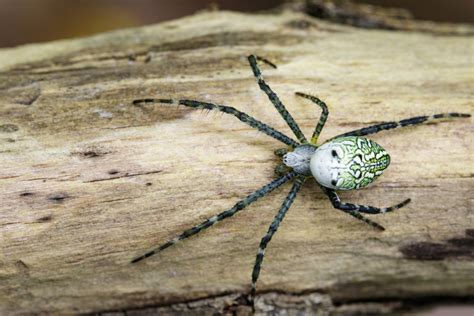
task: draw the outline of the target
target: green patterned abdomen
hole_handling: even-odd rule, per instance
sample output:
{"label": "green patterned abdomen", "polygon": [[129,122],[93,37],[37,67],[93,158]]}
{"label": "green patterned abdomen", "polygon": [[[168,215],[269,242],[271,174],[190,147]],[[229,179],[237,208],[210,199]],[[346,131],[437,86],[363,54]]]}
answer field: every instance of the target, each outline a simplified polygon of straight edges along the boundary
{"label": "green patterned abdomen", "polygon": [[321,185],[329,188],[341,190],[349,190],[362,188],[373,182],[390,165],[390,158],[387,152],[378,144],[363,137],[349,136],[335,139],[324,144],[316,150],[311,159],[310,166],[312,174]]}

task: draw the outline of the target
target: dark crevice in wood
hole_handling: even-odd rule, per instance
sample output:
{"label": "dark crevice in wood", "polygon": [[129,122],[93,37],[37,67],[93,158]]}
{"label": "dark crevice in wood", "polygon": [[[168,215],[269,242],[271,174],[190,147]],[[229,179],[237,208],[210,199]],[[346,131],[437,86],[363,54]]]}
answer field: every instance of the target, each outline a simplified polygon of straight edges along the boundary
{"label": "dark crevice in wood", "polygon": [[430,242],[419,242],[406,245],[400,248],[400,252],[404,255],[405,258],[415,260],[431,260],[460,259],[470,259],[474,258],[474,242],[473,229],[469,229],[465,231],[465,236],[452,238],[440,243]]}

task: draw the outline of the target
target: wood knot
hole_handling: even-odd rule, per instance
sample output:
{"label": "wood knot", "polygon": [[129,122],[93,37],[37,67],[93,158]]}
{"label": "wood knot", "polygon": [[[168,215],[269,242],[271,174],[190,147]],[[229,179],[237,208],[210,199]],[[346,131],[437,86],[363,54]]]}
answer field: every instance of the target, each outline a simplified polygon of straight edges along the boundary
{"label": "wood knot", "polygon": [[63,203],[67,198],[71,198],[70,197],[67,193],[61,192],[57,192],[59,193],[55,193],[48,196],[48,200],[52,201],[56,203]]}

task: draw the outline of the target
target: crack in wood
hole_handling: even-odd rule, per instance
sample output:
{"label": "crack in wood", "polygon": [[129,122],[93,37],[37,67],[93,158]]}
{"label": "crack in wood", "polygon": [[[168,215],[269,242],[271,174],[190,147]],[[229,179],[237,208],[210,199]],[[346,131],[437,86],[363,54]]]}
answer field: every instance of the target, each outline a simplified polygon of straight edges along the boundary
{"label": "crack in wood", "polygon": [[457,237],[449,239],[444,242],[421,242],[411,243],[400,247],[400,251],[404,256],[405,258],[413,260],[433,260],[438,261],[452,258],[460,260],[465,259],[470,259],[474,258],[474,229],[467,229],[465,232],[465,236]]}
{"label": "crack in wood", "polygon": [[[122,178],[126,178],[139,176],[143,175],[156,174],[160,173],[164,170],[157,170],[153,171],[136,173],[131,174],[127,173],[124,174],[119,176],[106,178],[101,178],[85,181],[83,182],[85,183],[89,183],[105,181],[109,181]],[[118,170],[117,172],[110,173],[110,171],[109,170],[109,174],[118,174]]]}

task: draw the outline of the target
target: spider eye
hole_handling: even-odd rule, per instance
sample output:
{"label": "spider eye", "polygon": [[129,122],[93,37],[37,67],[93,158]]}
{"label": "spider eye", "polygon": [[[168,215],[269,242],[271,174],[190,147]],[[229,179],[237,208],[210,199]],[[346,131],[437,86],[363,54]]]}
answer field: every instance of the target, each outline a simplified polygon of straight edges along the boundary
{"label": "spider eye", "polygon": [[332,180],[331,183],[333,186],[336,186],[337,182],[336,180]]}
{"label": "spider eye", "polygon": [[332,150],[331,153],[332,157],[333,157],[337,158],[338,156],[337,152],[335,151],[337,150]]}

